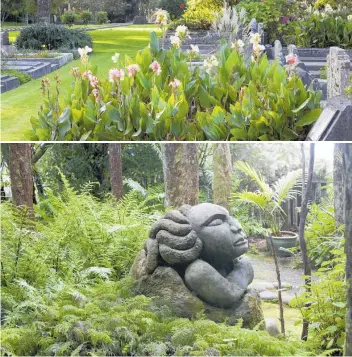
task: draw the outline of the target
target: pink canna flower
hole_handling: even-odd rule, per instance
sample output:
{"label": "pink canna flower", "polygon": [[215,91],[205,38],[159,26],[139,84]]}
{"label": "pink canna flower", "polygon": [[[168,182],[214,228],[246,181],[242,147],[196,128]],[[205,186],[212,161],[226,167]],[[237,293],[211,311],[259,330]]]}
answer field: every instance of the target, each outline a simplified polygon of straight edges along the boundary
{"label": "pink canna flower", "polygon": [[97,77],[95,76],[90,75],[89,78],[91,86],[95,88],[96,87],[98,87],[98,83],[99,81]]}
{"label": "pink canna flower", "polygon": [[175,89],[179,87],[181,83],[180,80],[179,80],[176,78],[174,78],[174,81],[170,82],[169,85],[170,86]]}
{"label": "pink canna flower", "polygon": [[156,61],[154,61],[150,66],[150,67],[157,76],[161,74],[162,70],[160,64]]}
{"label": "pink canna flower", "polygon": [[286,56],[286,60],[287,64],[292,65],[297,65],[298,63],[298,59],[297,55],[291,55],[293,54]]}
{"label": "pink canna flower", "polygon": [[138,64],[132,64],[127,67],[128,71],[128,75],[129,77],[133,77],[137,74],[136,73],[140,71],[140,68]]}
{"label": "pink canna flower", "polygon": [[82,77],[85,79],[90,79],[92,75],[92,73],[90,70],[88,71],[83,72]]}
{"label": "pink canna flower", "polygon": [[125,71],[114,68],[109,71],[109,81],[113,83],[114,82],[120,80],[122,81],[124,78],[124,72]]}

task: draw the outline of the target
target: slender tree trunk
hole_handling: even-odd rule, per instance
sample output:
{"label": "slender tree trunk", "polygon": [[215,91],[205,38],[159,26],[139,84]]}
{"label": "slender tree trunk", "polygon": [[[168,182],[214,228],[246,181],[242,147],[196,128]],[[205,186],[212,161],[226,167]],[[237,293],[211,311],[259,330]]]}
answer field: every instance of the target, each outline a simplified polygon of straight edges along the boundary
{"label": "slender tree trunk", "polygon": [[194,205],[198,203],[199,193],[199,174],[198,155],[197,151],[198,145],[193,143],[184,143],[180,144],[176,143],[162,144],[164,181],[165,187],[165,206],[168,207],[172,206],[176,208],[186,204]]}
{"label": "slender tree trunk", "polygon": [[9,145],[9,168],[10,174],[12,195],[14,204],[17,206],[25,206],[29,208],[30,212],[33,212],[33,179],[31,161],[31,144],[17,144],[13,143]]}
{"label": "slender tree trunk", "polygon": [[231,156],[230,147],[228,143],[220,143],[214,144],[213,159],[213,202],[226,208],[229,209],[229,201],[232,189],[232,163]]}
{"label": "slender tree trunk", "polygon": [[123,197],[123,184],[122,169],[121,148],[121,144],[114,143],[110,143],[108,147],[109,163],[110,179],[111,185],[111,189],[112,193],[115,198],[120,199]]}
{"label": "slender tree trunk", "polygon": [[37,14],[38,22],[41,23],[50,23],[50,0],[37,0]]}
{"label": "slender tree trunk", "polygon": [[[308,212],[308,202],[309,192],[311,191],[312,185],[314,166],[315,144],[311,143],[310,146],[310,152],[308,172],[308,178],[306,188],[305,185],[305,179],[306,175],[305,168],[305,161],[304,144],[301,144],[302,160],[302,202],[300,211],[299,234],[299,239],[303,262],[305,279],[306,291],[310,293],[311,277],[311,268],[309,262],[307,248],[305,239],[304,234],[306,219]],[[301,339],[306,341],[308,337],[309,320],[304,320],[302,330]]]}
{"label": "slender tree trunk", "polygon": [[336,225],[338,227],[343,224],[344,220],[344,214],[343,210],[344,206],[344,182],[342,162],[342,151],[345,144],[339,143],[334,143],[334,154],[333,171],[334,193],[334,206]]}
{"label": "slender tree trunk", "polygon": [[352,356],[352,218],[351,220],[352,214],[352,144],[343,144],[343,169],[345,180],[345,193],[344,208],[345,230],[346,268],[347,299],[346,324],[346,339],[344,356]]}
{"label": "slender tree trunk", "polygon": [[285,334],[285,330],[284,311],[282,297],[282,287],[280,271],[279,264],[278,262],[276,253],[272,238],[271,234],[269,238],[270,240],[271,248],[273,256],[276,269],[276,273],[278,282],[278,297],[280,313],[280,317],[279,319],[281,327],[281,332],[284,336]]}

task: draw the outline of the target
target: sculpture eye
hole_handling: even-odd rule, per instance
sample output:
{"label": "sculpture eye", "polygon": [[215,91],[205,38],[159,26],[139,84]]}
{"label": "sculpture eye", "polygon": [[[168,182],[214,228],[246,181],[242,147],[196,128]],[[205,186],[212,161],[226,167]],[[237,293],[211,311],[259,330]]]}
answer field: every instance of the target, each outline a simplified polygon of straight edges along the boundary
{"label": "sculpture eye", "polygon": [[221,225],[223,222],[223,220],[219,218],[213,220],[207,225],[210,226],[214,226]]}

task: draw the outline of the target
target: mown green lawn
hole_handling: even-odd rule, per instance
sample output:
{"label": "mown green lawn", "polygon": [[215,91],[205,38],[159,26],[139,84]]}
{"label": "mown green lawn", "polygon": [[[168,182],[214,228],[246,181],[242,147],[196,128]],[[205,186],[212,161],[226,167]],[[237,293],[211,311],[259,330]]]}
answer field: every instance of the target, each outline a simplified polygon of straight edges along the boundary
{"label": "mown green lawn", "polygon": [[[1,141],[18,141],[25,140],[24,133],[31,128],[30,121],[31,116],[36,116],[43,99],[40,91],[41,77],[23,85],[11,91],[2,94],[1,99]],[[94,45],[93,46],[94,53],[90,57],[90,63],[98,65],[98,73],[100,77],[108,77],[108,70],[114,65],[110,57],[116,52],[133,57],[138,50],[148,45],[150,33],[156,29],[155,25],[134,25],[130,26],[97,30],[90,32],[92,36]],[[52,80],[54,75],[58,73],[61,81],[61,92],[63,98],[69,86],[73,79],[69,74],[70,68],[80,66],[80,60],[74,60],[57,71],[52,73],[47,77]]]}

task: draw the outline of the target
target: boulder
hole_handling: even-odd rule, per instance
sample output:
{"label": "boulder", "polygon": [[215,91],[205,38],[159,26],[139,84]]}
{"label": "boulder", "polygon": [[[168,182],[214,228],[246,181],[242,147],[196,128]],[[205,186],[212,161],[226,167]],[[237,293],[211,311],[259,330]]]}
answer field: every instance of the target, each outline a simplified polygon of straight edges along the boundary
{"label": "boulder", "polygon": [[206,303],[190,292],[183,281],[180,275],[172,267],[158,266],[152,274],[147,274],[143,266],[144,258],[145,260],[144,251],[141,251],[132,267],[131,274],[136,281],[134,289],[135,293],[144,295],[155,298],[153,303],[157,305],[166,305],[174,315],[186,318],[191,318],[203,310],[208,319],[219,323],[225,321],[232,326],[237,323],[239,319],[243,319],[243,326],[247,328],[253,328],[264,320],[259,293],[254,289],[248,289],[240,300],[230,308],[226,309],[215,307]]}
{"label": "boulder", "polygon": [[272,318],[266,318],[265,321],[266,325],[266,329],[269,334],[274,337],[280,334],[280,331],[277,325],[277,320]]}

